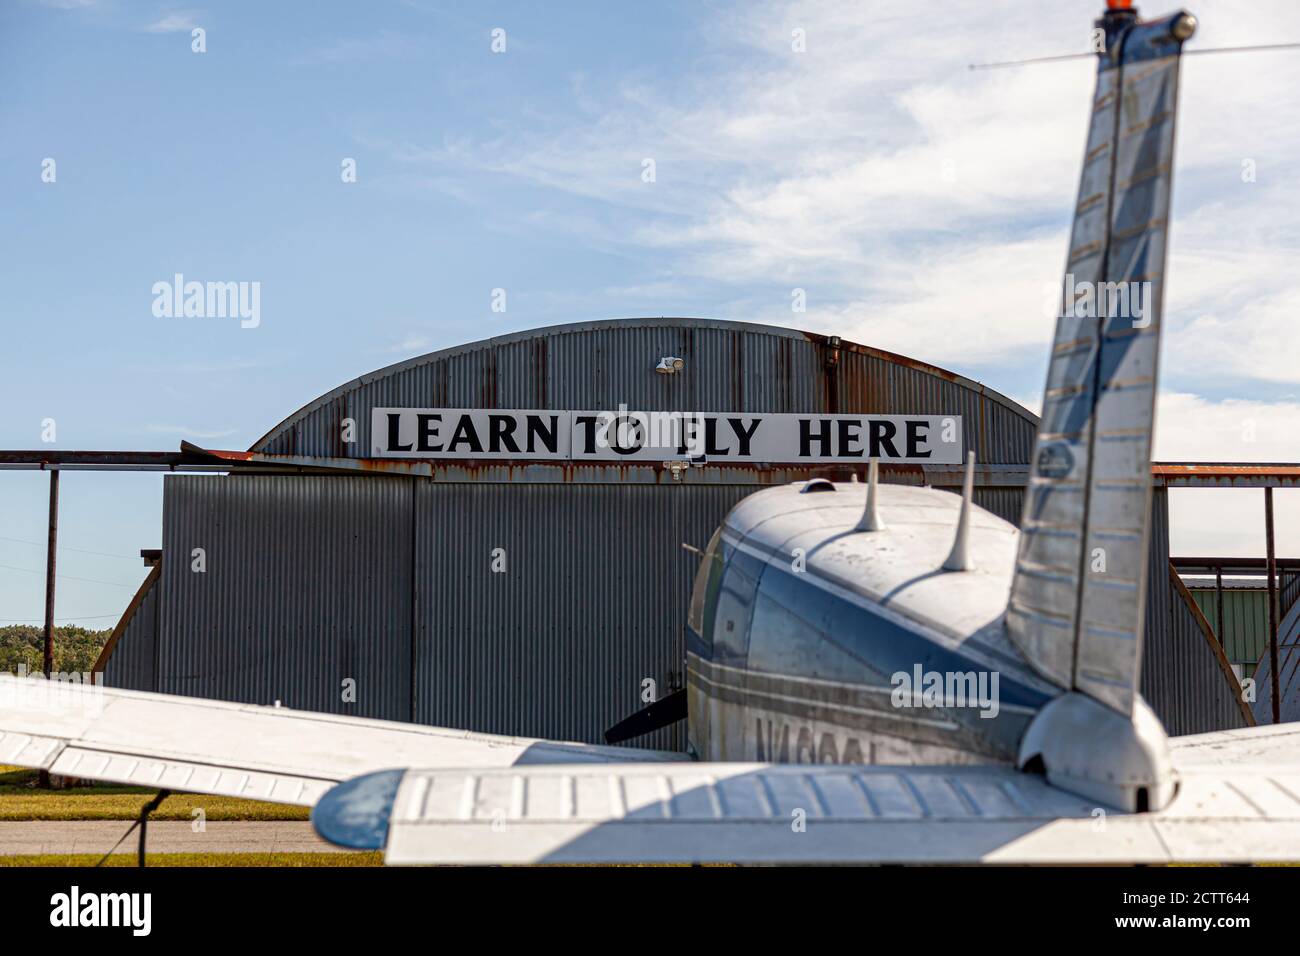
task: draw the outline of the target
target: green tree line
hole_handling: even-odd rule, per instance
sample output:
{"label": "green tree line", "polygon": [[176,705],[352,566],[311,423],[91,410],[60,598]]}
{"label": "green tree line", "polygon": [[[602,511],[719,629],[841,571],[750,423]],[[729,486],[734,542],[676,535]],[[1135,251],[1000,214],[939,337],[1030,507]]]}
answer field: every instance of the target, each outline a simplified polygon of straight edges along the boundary
{"label": "green tree line", "polygon": [[[54,670],[60,672],[90,672],[112,630],[91,630],[77,626],[58,626],[54,632]],[[0,672],[17,673],[21,664],[25,664],[29,674],[43,672],[44,628],[32,625],[9,625],[0,627]]]}

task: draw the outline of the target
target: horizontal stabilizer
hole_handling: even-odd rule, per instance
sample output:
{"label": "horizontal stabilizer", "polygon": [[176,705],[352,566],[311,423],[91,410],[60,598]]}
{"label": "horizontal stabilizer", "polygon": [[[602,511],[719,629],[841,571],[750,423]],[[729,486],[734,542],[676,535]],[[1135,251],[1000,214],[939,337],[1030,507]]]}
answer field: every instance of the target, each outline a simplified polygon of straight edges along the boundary
{"label": "horizontal stabilizer", "polygon": [[1294,858],[1300,835],[1300,768],[1253,772],[1192,771],[1184,775],[1178,797],[1159,813],[1125,814],[1049,786],[1041,777],[1002,767],[882,767],[713,763],[510,768],[485,771],[406,771],[384,821],[388,864],[453,864],[671,862],[941,864],[1000,863],[1165,863],[1177,861],[1250,861]]}

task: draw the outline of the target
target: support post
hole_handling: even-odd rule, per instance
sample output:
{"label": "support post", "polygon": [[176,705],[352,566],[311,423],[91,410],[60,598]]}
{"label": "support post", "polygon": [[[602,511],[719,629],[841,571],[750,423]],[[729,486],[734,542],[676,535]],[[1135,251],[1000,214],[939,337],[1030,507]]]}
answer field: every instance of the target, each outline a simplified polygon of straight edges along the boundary
{"label": "support post", "polygon": [[1279,669],[1278,632],[1279,627],[1276,585],[1276,564],[1274,539],[1273,492],[1271,485],[1264,488],[1265,496],[1265,510],[1269,629],[1269,644],[1271,687],[1271,711],[1273,724],[1280,724],[1280,693],[1281,675]]}
{"label": "support post", "polygon": [[52,469],[50,473],[45,602],[43,664],[44,676],[48,679],[53,669],[54,618],[58,517],[59,469]]}
{"label": "support post", "polygon": [[1224,610],[1223,603],[1224,597],[1222,583],[1222,566],[1215,568],[1216,590],[1217,625],[1217,638],[1221,647],[1226,650],[1224,627]]}
{"label": "support post", "polygon": [[[48,681],[53,669],[55,591],[57,550],[59,469],[50,469],[48,525],[47,536],[47,554],[43,654],[43,674]],[[52,785],[48,770],[41,770],[38,777],[38,786],[47,789]]]}

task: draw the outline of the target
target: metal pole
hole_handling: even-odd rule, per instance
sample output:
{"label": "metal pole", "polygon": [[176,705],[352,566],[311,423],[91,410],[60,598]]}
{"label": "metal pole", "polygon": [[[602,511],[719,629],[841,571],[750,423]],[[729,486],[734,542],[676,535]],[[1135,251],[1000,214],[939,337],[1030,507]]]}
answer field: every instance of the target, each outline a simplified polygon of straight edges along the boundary
{"label": "metal pole", "polygon": [[58,513],[59,470],[53,468],[50,472],[48,529],[47,544],[47,566],[45,600],[43,671],[48,679],[53,669],[54,620]]}
{"label": "metal pole", "polygon": [[1220,645],[1225,648],[1223,593],[1222,582],[1222,566],[1216,568],[1215,574],[1216,580],[1217,634]]}
{"label": "metal pole", "polygon": [[1269,625],[1272,723],[1280,724],[1280,680],[1278,644],[1278,612],[1276,588],[1276,564],[1274,544],[1273,489],[1268,485],[1265,489],[1265,514]]}
{"label": "metal pole", "polygon": [[[50,473],[48,529],[47,536],[47,566],[45,600],[44,638],[43,655],[43,672],[46,679],[50,677],[53,666],[54,618],[57,545],[59,470],[53,468]],[[38,786],[48,789],[51,784],[50,773],[46,770],[41,770],[38,779]]]}

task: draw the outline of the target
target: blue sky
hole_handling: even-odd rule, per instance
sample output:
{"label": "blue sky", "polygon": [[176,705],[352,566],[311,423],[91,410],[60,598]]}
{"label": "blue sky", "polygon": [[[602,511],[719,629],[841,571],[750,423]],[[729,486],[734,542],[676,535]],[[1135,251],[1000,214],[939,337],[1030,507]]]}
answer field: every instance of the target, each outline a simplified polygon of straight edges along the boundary
{"label": "blue sky", "polygon": [[[1059,281],[1092,81],[1088,62],[972,74],[965,64],[1081,50],[1100,2],[1064,0],[1040,11],[1012,2],[899,5],[824,3],[161,3],[118,0],[10,0],[0,5],[0,207],[3,211],[0,447],[40,447],[43,419],[54,419],[58,448],[175,449],[181,440],[241,449],[309,399],[365,371],[440,347],[555,322],[634,315],[697,315],[806,327],[905,353],[964,373],[1037,408],[1050,329],[1042,304]],[[1158,455],[1170,459],[1300,461],[1299,218],[1300,54],[1196,57],[1185,65]],[[135,552],[159,545],[161,482],[157,476],[65,474],[58,618],[110,625],[144,574]],[[0,473],[0,620],[41,618],[46,475]],[[1258,494],[1205,499],[1189,492],[1175,502],[1175,550],[1260,553]],[[261,322],[154,317],[151,286],[180,272],[190,279],[261,283]],[[1300,39],[1300,11],[1290,2],[1237,3],[1198,2],[1202,46]],[[1300,554],[1300,502],[1280,493],[1281,551]],[[791,313],[792,289],[806,290],[807,313]],[[495,288],[507,290],[507,312],[490,310]],[[356,160],[357,182],[341,182],[341,163]],[[192,29],[205,30],[206,53],[192,52]],[[43,160],[55,160],[55,182],[41,182]],[[505,52],[490,49],[495,28],[505,30]]]}

